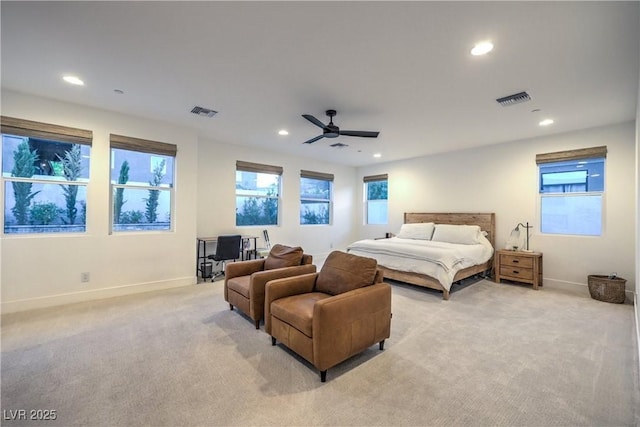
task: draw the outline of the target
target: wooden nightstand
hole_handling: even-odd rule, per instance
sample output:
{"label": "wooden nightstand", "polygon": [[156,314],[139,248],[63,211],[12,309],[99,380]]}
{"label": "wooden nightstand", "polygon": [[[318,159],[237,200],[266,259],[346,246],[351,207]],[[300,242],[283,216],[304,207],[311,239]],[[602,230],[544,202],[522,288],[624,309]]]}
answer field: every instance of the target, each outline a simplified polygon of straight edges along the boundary
{"label": "wooden nightstand", "polygon": [[504,250],[497,250],[495,256],[494,267],[496,283],[499,283],[503,279],[519,282],[532,284],[534,290],[538,290],[538,286],[543,286],[542,279],[543,272],[542,253]]}

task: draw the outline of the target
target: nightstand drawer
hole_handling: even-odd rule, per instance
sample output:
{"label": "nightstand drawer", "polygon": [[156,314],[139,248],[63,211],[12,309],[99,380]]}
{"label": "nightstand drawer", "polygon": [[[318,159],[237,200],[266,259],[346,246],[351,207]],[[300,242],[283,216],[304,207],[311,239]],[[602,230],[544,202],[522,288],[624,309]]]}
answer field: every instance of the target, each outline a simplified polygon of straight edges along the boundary
{"label": "nightstand drawer", "polygon": [[503,266],[507,265],[511,266],[515,266],[525,268],[529,268],[529,269],[533,268],[533,258],[529,257],[525,257],[516,255],[501,255],[501,265]]}
{"label": "nightstand drawer", "polygon": [[507,278],[512,278],[522,280],[532,281],[534,277],[532,268],[524,268],[517,265],[516,266],[506,265],[500,265],[500,276]]}

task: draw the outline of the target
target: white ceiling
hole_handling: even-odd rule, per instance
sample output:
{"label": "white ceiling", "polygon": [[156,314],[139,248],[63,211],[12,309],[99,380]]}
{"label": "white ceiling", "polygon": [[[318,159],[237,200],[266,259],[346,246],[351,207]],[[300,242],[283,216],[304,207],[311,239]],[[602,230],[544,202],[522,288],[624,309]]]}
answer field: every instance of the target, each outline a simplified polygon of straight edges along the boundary
{"label": "white ceiling", "polygon": [[[212,141],[258,147],[348,165],[358,166],[628,121],[635,118],[640,57],[639,2],[15,2],[1,1],[1,79],[3,88],[169,122],[197,129],[202,138]],[[343,129],[381,131],[377,139],[350,137],[323,139],[311,145],[301,144],[322,131],[300,116],[309,113],[326,123],[325,109],[338,110],[334,122]],[[533,100],[507,108],[496,104],[496,98],[527,90]],[[483,58],[468,54],[475,42],[490,39],[496,48]],[[196,104],[220,112],[211,119],[189,113]],[[85,87],[70,86],[60,78],[70,72],[85,80]],[[542,128],[537,122],[550,116],[556,123]],[[335,141],[350,145],[346,149],[329,148]],[[290,131],[288,136],[277,135],[282,127]]]}

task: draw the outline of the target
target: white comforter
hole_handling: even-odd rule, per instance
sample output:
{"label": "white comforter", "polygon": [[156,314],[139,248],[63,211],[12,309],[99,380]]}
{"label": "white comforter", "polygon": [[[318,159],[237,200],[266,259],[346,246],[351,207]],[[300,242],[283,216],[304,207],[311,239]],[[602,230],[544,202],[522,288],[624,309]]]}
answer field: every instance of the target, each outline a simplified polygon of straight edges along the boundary
{"label": "white comforter", "polygon": [[368,240],[360,240],[348,246],[347,252],[376,259],[381,266],[395,270],[429,275],[439,281],[445,289],[450,290],[455,274],[465,268],[483,263],[489,260],[493,254],[493,248],[486,238],[481,239],[480,243],[471,245],[447,243],[426,240],[400,239],[395,237],[390,239]]}

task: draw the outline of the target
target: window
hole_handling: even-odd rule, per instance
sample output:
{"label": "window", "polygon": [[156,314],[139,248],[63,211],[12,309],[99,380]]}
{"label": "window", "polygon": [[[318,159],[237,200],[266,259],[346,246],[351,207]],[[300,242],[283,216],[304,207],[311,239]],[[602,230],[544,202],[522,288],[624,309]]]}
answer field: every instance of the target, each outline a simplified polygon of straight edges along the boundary
{"label": "window", "polygon": [[88,186],[92,135],[90,131],[2,116],[1,120],[2,146],[2,175],[4,195],[4,234],[63,233],[73,233],[86,232],[87,190]]}
{"label": "window", "polygon": [[602,224],[606,147],[595,147],[591,148],[554,153],[541,154],[536,157],[539,169],[540,216],[541,233],[554,234],[597,236],[602,235]]}
{"label": "window", "polygon": [[174,166],[177,147],[171,144],[110,134],[111,158],[111,192],[112,232],[173,230],[172,216],[174,195]]}
{"label": "window", "polygon": [[300,175],[300,225],[321,224],[330,224],[332,193],[333,174],[328,174],[324,173],[301,170]]}
{"label": "window", "polygon": [[279,216],[279,204],[282,168],[280,167],[247,162],[236,161],[236,226],[269,225],[277,225]]}
{"label": "window", "polygon": [[388,224],[388,193],[387,189],[388,185],[388,174],[381,174],[383,175],[369,176],[363,177],[364,184],[366,219],[366,224]]}

